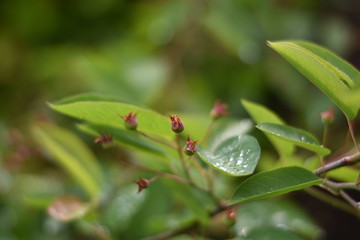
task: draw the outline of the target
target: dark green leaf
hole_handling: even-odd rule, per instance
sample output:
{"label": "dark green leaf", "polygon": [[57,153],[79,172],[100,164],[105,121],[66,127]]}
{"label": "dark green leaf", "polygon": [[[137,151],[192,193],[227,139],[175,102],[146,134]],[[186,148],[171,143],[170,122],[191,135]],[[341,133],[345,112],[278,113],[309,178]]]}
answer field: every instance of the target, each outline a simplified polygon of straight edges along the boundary
{"label": "dark green leaf", "polygon": [[233,176],[242,176],[252,174],[258,162],[260,155],[261,150],[256,139],[251,136],[246,135],[233,137],[227,139],[222,142],[211,151],[207,151],[203,149],[199,149],[199,155],[201,159],[214,168],[219,171]]}
{"label": "dark green leaf", "polygon": [[248,179],[241,183],[234,193],[230,201],[230,204],[234,204],[267,198],[284,194],[289,192],[298,190],[309,187],[313,185],[320,184],[323,180],[318,179],[316,175],[306,169],[299,167],[287,167],[263,172],[250,177]]}

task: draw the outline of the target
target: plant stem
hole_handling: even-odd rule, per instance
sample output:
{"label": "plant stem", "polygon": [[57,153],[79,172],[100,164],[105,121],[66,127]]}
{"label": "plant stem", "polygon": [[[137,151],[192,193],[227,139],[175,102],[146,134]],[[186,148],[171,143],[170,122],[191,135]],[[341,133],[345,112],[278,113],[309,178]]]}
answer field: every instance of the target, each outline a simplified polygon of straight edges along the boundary
{"label": "plant stem", "polygon": [[213,118],[212,117],[211,121],[208,126],[205,132],[205,133],[202,138],[200,142],[201,145],[204,145],[208,139],[211,131],[212,131],[213,127],[214,127],[215,119]]}
{"label": "plant stem", "polygon": [[327,147],[329,132],[329,128],[327,124],[325,124],[324,127],[322,142],[322,145],[325,147]]}
{"label": "plant stem", "polygon": [[360,151],[360,148],[358,143],[357,142],[355,134],[354,125],[354,121],[350,120],[347,118],[348,125],[350,134],[354,144],[358,151]]}
{"label": "plant stem", "polygon": [[149,139],[153,141],[164,145],[173,149],[177,150],[177,147],[165,141],[163,141],[159,139],[152,137],[148,135],[143,132],[136,130],[136,132],[144,137]]}
{"label": "plant stem", "polygon": [[335,190],[348,189],[353,189],[359,191],[360,191],[360,187],[355,184],[357,183],[339,183],[328,180],[326,180],[325,183],[325,185]]}
{"label": "plant stem", "polygon": [[319,176],[327,172],[344,166],[352,165],[358,162],[360,162],[360,152],[358,152],[354,154],[349,156],[346,156],[337,160],[327,164],[321,167],[314,171],[315,174]]}
{"label": "plant stem", "polygon": [[149,168],[130,162],[122,158],[120,158],[120,161],[129,166],[132,167],[136,168],[140,170],[150,172],[166,178],[171,179],[184,184],[189,184],[191,183],[187,180],[179,176],[172,174]]}
{"label": "plant stem", "polygon": [[181,163],[187,179],[188,179],[190,185],[195,185],[191,177],[190,172],[186,163],[184,155],[182,148],[181,140],[181,136],[180,134],[176,134],[176,138],[177,148],[179,155]]}

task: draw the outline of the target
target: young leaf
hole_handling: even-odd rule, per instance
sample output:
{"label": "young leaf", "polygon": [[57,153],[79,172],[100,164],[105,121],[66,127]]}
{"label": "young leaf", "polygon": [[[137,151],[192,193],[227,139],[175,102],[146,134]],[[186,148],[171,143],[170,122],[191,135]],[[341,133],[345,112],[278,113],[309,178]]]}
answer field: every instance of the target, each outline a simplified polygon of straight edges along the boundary
{"label": "young leaf", "polygon": [[34,127],[33,132],[34,138],[41,147],[42,147],[62,166],[80,183],[92,198],[97,198],[100,191],[100,187],[102,183],[102,172],[95,158],[82,141],[77,136],[66,130],[50,124],[43,124],[43,125]]}
{"label": "young leaf", "polygon": [[313,185],[320,184],[323,180],[318,179],[316,175],[304,168],[298,167],[287,167],[283,168],[279,168],[274,170],[262,172],[250,177],[239,185],[239,186],[235,191],[231,199],[229,204],[234,204],[251,201],[267,198],[280,195],[312,186]]}
{"label": "young leaf", "polygon": [[260,147],[256,139],[251,136],[246,135],[242,136],[238,136],[229,138],[224,141],[217,146],[213,151],[209,152],[205,150],[200,149],[198,153],[201,159],[208,164],[217,170],[226,174],[234,176],[242,176],[252,174],[258,162],[260,155]]}
{"label": "young leaf", "polygon": [[273,135],[293,143],[294,144],[314,152],[322,156],[326,156],[332,152],[328,149],[323,147],[315,137],[309,133],[303,130],[283,125],[272,123],[259,123],[256,127],[262,131]]}
{"label": "young leaf", "polygon": [[57,198],[52,202],[48,208],[48,214],[54,218],[58,220],[65,221],[69,221],[83,217],[87,212],[89,209],[89,204],[84,202],[78,197],[74,195],[66,195]]}
{"label": "young leaf", "polygon": [[269,46],[279,53],[281,55],[316,86],[322,91],[343,111],[347,118],[352,119],[356,117],[358,110],[358,106],[344,99],[349,90],[359,83],[359,77],[357,71],[343,60],[342,60],[335,55],[314,44],[306,43],[298,41],[284,41],[282,42],[268,42]]}
{"label": "young leaf", "polygon": [[173,136],[169,119],[153,111],[138,107],[133,105],[116,102],[102,101],[77,101],[71,102],[67,99],[66,103],[54,104],[50,104],[51,108],[64,114],[83,120],[94,123],[124,128],[122,116],[127,116],[130,112],[137,113],[136,118],[138,122],[138,130],[146,132],[150,134],[157,135],[167,138]]}
{"label": "young leaf", "polygon": [[[284,124],[284,121],[278,116],[273,112],[267,108],[259,104],[258,104],[242,99],[241,102],[242,104],[253,119],[256,123],[267,122],[273,123]],[[294,145],[291,143],[278,138],[273,136],[270,134],[265,134],[273,145],[279,154],[280,156],[284,158],[289,156],[293,153],[294,149]]]}

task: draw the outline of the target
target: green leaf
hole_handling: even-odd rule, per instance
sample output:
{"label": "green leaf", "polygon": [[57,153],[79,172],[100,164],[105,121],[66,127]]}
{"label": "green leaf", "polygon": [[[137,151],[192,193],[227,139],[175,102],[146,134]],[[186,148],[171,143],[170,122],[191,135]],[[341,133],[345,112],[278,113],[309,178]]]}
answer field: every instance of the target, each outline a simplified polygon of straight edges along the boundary
{"label": "green leaf", "polygon": [[144,203],[147,198],[148,192],[146,191],[141,192],[141,194],[138,194],[136,184],[132,184],[121,188],[114,194],[114,198],[106,204],[103,214],[104,222],[112,231],[116,233],[121,232],[127,229],[131,223],[132,220],[139,210]]}
{"label": "green leaf", "polygon": [[100,191],[100,187],[103,181],[103,178],[101,170],[95,158],[85,144],[74,134],[66,130],[56,126],[48,124],[41,124],[43,125],[33,127],[33,132],[34,138],[40,146],[62,166],[73,177],[78,181],[92,198],[97,198]]}
{"label": "green leaf", "polygon": [[312,52],[335,67],[335,71],[339,70],[339,72],[337,72],[342,80],[347,81],[349,85],[353,85],[354,82],[356,85],[360,84],[360,72],[353,66],[346,61],[327,49],[316,44],[304,41],[291,41],[294,43]]}
{"label": "green leaf", "polygon": [[88,212],[89,208],[90,207],[88,203],[84,202],[78,197],[74,195],[65,195],[55,199],[50,205],[48,208],[48,211],[49,215],[58,220],[65,221],[69,221],[77,219],[82,217]]}
{"label": "green leaf", "polygon": [[288,141],[296,145],[304,148],[314,152],[322,156],[326,156],[332,152],[328,149],[323,147],[315,137],[309,133],[303,130],[295,128],[288,126],[272,123],[259,123],[256,127],[262,131],[271,134],[280,138]]}
{"label": "green leaf", "polygon": [[240,184],[238,188],[235,191],[231,199],[229,204],[234,204],[251,201],[267,198],[280,195],[312,186],[318,184],[322,183],[322,180],[318,179],[316,175],[304,168],[298,167],[287,167],[283,168],[279,168],[274,170],[262,172],[250,177]]}
{"label": "green leaf", "polygon": [[359,81],[358,72],[349,64],[339,58],[335,55],[324,49],[314,44],[295,41],[284,41],[282,42],[268,42],[269,46],[279,53],[281,55],[316,86],[322,91],[340,108],[349,119],[355,118],[358,112],[358,106],[344,99],[350,89],[354,87]]}
{"label": "green leaf", "polygon": [[173,136],[170,120],[163,116],[153,111],[138,107],[133,105],[116,102],[102,101],[77,101],[71,102],[67,99],[66,103],[54,104],[50,104],[50,107],[55,110],[64,114],[83,120],[94,123],[124,128],[123,119],[122,121],[121,116],[125,116],[129,114],[129,112],[138,113],[137,117],[138,123],[138,130],[146,132],[150,134],[157,135],[167,138]]}
{"label": "green leaf", "polygon": [[[256,123],[267,122],[273,123],[284,124],[285,122],[277,115],[272,111],[262,105],[251,102],[244,99],[242,99],[241,102],[242,104],[253,119]],[[265,132],[265,134],[273,145],[281,157],[284,158],[289,156],[293,153],[294,149],[294,145],[291,143],[278,138],[271,135],[272,134],[266,134]]]}
{"label": "green leaf", "polygon": [[105,133],[110,135],[116,143],[125,144],[123,145],[134,147],[143,151],[151,153],[158,155],[164,156],[164,150],[155,143],[141,136],[135,131],[130,131],[126,129],[116,127],[100,124],[95,124],[90,123],[86,124],[77,124],[78,128],[83,131],[96,137],[100,137],[100,133]]}
{"label": "green leaf", "polygon": [[256,139],[251,136],[246,135],[242,136],[238,136],[232,137],[227,139],[222,142],[211,151],[207,151],[201,148],[198,153],[201,159],[214,168],[219,171],[232,176],[242,176],[252,174],[258,162],[260,155],[261,150]]}
{"label": "green leaf", "polygon": [[268,239],[293,239],[293,236],[301,236],[306,239],[318,239],[322,235],[322,231],[305,212],[302,208],[291,201],[287,199],[282,198],[280,199],[276,199],[255,201],[244,204],[241,205],[241,213],[237,214],[236,222],[234,226],[235,234],[243,239],[263,239],[261,235],[268,236]]}

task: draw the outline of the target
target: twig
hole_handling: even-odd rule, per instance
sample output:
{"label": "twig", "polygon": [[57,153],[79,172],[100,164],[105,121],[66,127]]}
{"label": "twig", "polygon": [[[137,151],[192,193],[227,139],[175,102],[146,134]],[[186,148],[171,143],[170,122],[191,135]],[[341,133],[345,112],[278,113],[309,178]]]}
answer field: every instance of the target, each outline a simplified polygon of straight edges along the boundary
{"label": "twig", "polygon": [[360,152],[358,152],[354,154],[353,155],[344,157],[337,160],[333,162],[327,164],[321,167],[314,171],[315,174],[319,176],[323,175],[322,174],[335,169],[345,166],[352,165],[358,162],[360,162]]}
{"label": "twig", "polygon": [[355,184],[357,183],[339,183],[328,180],[325,181],[325,185],[326,185],[331,188],[335,190],[348,189],[353,189],[359,191],[360,191],[360,187]]}
{"label": "twig", "polygon": [[357,202],[348,195],[344,190],[340,190],[339,192],[342,197],[355,208],[358,210],[360,210],[360,203]]}

